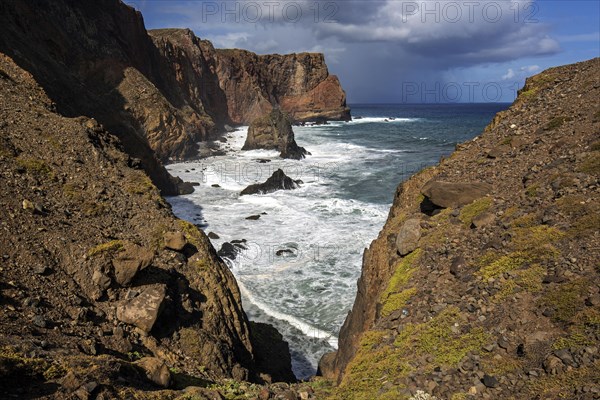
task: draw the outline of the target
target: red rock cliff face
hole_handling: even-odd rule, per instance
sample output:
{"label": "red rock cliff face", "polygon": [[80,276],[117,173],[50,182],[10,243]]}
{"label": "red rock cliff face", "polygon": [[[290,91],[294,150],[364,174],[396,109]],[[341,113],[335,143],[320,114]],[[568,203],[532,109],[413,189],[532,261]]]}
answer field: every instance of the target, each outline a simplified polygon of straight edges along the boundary
{"label": "red rock cliff face", "polygon": [[307,53],[284,55],[257,55],[246,50],[217,50],[217,71],[221,87],[227,95],[227,108],[232,121],[239,124],[248,123],[270,111],[273,106],[279,106],[296,121],[308,121],[321,119],[334,120],[346,120],[350,118],[350,112],[346,105],[346,97],[337,77],[329,75],[323,54]]}

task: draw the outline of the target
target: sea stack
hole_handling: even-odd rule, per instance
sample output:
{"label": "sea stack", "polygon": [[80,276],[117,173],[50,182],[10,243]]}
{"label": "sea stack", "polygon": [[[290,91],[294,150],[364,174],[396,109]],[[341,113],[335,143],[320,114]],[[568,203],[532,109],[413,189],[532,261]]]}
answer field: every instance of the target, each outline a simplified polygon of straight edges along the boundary
{"label": "sea stack", "polygon": [[290,117],[279,109],[275,107],[271,112],[256,119],[252,122],[248,130],[247,138],[242,150],[266,149],[268,150],[275,149],[281,152],[280,157],[290,159],[303,159],[308,152],[304,148],[297,145],[295,139]]}

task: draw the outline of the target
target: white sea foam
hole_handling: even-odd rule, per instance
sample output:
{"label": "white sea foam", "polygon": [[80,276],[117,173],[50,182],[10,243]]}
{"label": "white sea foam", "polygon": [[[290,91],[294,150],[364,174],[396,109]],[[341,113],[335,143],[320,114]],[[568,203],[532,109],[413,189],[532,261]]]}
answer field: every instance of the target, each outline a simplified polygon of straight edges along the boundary
{"label": "white sea foam", "polygon": [[[313,154],[302,160],[280,160],[275,152],[251,151],[239,152],[245,140],[246,128],[228,134],[227,147],[236,151],[229,154],[195,162],[169,165],[169,171],[185,180],[201,183],[192,195],[175,197],[170,200],[178,216],[202,225],[206,231],[216,232],[221,238],[212,241],[217,250],[226,241],[245,238],[247,248],[235,261],[230,264],[243,292],[243,297],[263,313],[276,320],[271,322],[281,329],[295,356],[294,365],[299,376],[306,377],[316,370],[316,363],[323,352],[337,346],[337,333],[354,298],[363,250],[377,234],[387,214],[387,205],[369,203],[339,196],[340,177],[371,173],[361,168],[361,163],[379,155],[398,151],[378,149],[340,141],[333,142],[326,136],[337,133],[310,127],[294,127],[297,142]],[[282,168],[291,178],[303,180],[302,188],[291,191],[280,191],[266,195],[239,196],[239,192],[249,184],[266,180],[276,168]],[[276,251],[294,248],[294,256],[277,256]],[[245,220],[249,215],[261,215],[259,220]],[[271,159],[269,163],[257,163],[260,158]],[[286,329],[288,325],[296,329],[297,333]],[[324,343],[318,346],[314,340]]]}
{"label": "white sea foam", "polygon": [[298,329],[306,336],[312,338],[325,341],[336,350],[338,345],[338,339],[332,332],[326,332],[303,321],[293,316],[278,311],[257,299],[246,287],[243,282],[243,280],[238,280],[238,285],[242,294],[245,297],[266,314],[270,316],[286,322]]}

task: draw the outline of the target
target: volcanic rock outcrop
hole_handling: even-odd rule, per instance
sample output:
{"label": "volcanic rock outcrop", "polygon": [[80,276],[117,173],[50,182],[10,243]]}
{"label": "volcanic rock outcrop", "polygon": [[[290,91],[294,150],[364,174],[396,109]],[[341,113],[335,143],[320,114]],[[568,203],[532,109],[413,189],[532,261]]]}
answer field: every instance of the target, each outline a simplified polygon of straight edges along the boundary
{"label": "volcanic rock outcrop", "polygon": [[286,175],[281,169],[278,169],[264,182],[260,184],[254,184],[250,185],[243,190],[240,195],[263,194],[271,193],[280,190],[290,190],[298,188],[303,181],[298,180],[294,180]]}
{"label": "volcanic rock outcrop", "polygon": [[250,124],[246,140],[242,150],[266,149],[271,150],[271,149],[280,150],[280,158],[299,159],[304,159],[307,153],[306,149],[297,145],[294,135],[291,122],[288,116],[279,109],[275,108],[269,113],[256,119]]}

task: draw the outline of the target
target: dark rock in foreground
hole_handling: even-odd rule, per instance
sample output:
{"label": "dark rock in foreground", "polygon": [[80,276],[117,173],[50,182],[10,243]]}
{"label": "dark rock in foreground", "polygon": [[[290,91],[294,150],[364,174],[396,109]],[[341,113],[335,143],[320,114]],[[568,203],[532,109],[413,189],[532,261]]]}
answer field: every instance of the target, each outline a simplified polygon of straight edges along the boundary
{"label": "dark rock in foreground", "polygon": [[278,190],[289,190],[298,188],[302,182],[299,180],[294,180],[289,177],[280,169],[276,170],[272,176],[266,180],[263,184],[254,184],[247,187],[242,191],[240,195],[260,194],[264,194],[274,192]]}

